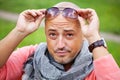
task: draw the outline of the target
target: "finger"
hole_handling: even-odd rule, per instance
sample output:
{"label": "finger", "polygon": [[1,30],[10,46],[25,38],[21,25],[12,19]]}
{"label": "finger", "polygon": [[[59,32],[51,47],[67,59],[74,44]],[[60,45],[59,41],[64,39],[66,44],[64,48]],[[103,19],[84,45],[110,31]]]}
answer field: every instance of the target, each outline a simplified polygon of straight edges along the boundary
{"label": "finger", "polygon": [[91,9],[87,9],[89,12],[90,13],[89,17],[91,17],[95,18],[96,17],[97,19],[97,14],[95,10]]}
{"label": "finger", "polygon": [[36,11],[34,10],[26,10],[25,13],[26,15],[30,15],[34,17],[37,16]]}
{"label": "finger", "polygon": [[40,15],[36,20],[36,25],[38,25],[38,27],[45,16],[44,14]]}
{"label": "finger", "polygon": [[47,9],[40,9],[39,11],[43,13],[44,15],[46,10]]}
{"label": "finger", "polygon": [[99,21],[96,11],[92,9],[88,9],[89,11],[90,13],[91,11],[91,17],[89,19],[91,24],[91,22],[97,23],[95,22],[99,22]]}
{"label": "finger", "polygon": [[76,11],[78,12],[78,14],[82,17],[86,14],[87,10],[85,9],[80,9]]}
{"label": "finger", "polygon": [[42,20],[45,16],[45,13],[46,9],[39,9],[41,10],[37,10],[36,12],[38,15],[38,19],[37,17],[36,23],[37,25],[41,25],[40,24]]}
{"label": "finger", "polygon": [[78,12],[81,16],[82,18],[83,16],[84,20],[85,18],[88,24],[91,23],[92,20],[97,18],[95,10],[91,9],[87,8],[89,9],[82,9],[78,10]]}
{"label": "finger", "polygon": [[86,9],[80,9],[76,11],[80,14],[85,14],[93,11],[93,9],[88,8]]}
{"label": "finger", "polygon": [[24,14],[20,14],[24,16],[25,20],[30,21],[34,21],[35,19],[33,16]]}
{"label": "finger", "polygon": [[85,25],[86,23],[84,18],[80,17],[77,19],[79,19],[81,26],[81,27]]}
{"label": "finger", "polygon": [[34,11],[37,15],[35,16],[41,16],[39,15],[45,14],[46,9],[45,11],[45,9],[41,9],[39,10],[34,10]]}
{"label": "finger", "polygon": [[30,10],[25,10],[25,11],[21,13],[26,19],[26,20],[33,21],[35,16],[36,16],[36,13],[34,13]]}
{"label": "finger", "polygon": [[80,16],[86,19],[92,16],[91,11],[92,13],[91,9],[79,9],[78,12]]}

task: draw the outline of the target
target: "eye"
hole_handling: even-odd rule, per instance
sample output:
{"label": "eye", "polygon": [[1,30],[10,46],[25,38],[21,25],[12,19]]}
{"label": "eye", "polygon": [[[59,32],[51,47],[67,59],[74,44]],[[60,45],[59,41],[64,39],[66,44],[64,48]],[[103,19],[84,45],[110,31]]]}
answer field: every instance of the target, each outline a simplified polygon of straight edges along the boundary
{"label": "eye", "polygon": [[49,38],[54,39],[58,38],[57,37],[57,34],[55,33],[49,33]]}
{"label": "eye", "polygon": [[67,34],[68,37],[72,37],[74,35],[72,34]]}
{"label": "eye", "polygon": [[66,36],[68,39],[72,39],[74,35],[73,33],[67,33]]}

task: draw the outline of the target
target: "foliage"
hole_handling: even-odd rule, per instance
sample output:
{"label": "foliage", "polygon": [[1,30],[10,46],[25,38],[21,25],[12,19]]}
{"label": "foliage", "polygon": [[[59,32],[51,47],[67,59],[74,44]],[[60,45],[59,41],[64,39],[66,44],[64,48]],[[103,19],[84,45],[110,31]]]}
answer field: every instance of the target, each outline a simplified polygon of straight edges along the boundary
{"label": "foliage", "polygon": [[[100,26],[101,26],[100,29],[101,31],[110,32],[117,34],[120,34],[120,22],[119,24],[120,18],[120,9],[119,11],[120,5],[120,0],[69,0],[71,2],[72,2],[83,8],[92,8],[96,10],[100,19],[100,23],[101,21]],[[59,2],[66,1],[68,1],[68,0],[23,0],[25,1],[21,0],[0,0],[0,9],[1,9],[5,10],[19,13],[23,11],[23,10],[30,9],[35,9],[46,8],[50,7]]]}

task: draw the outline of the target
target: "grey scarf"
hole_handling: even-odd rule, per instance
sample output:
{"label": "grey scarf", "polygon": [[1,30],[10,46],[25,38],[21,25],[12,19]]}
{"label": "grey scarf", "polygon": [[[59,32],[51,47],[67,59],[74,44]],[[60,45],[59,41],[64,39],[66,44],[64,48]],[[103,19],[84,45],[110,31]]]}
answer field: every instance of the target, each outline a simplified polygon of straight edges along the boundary
{"label": "grey scarf", "polygon": [[29,57],[27,62],[26,63],[24,68],[24,72],[25,72],[22,78],[22,80],[84,80],[90,73],[93,69],[93,65],[92,54],[89,52],[88,47],[88,42],[86,41],[84,41],[82,48],[79,54],[76,58],[73,65],[72,66],[67,72],[65,72],[63,67],[62,65],[57,63],[49,54],[48,50],[47,49],[47,44],[45,43],[41,43],[36,50],[33,56]]}

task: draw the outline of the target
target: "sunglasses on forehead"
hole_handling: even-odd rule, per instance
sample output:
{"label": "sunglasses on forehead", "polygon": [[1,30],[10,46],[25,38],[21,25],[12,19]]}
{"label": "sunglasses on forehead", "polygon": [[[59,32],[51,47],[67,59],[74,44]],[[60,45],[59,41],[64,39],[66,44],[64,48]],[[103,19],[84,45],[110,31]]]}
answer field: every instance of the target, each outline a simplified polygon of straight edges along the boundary
{"label": "sunglasses on forehead", "polygon": [[78,14],[76,10],[72,8],[68,8],[60,7],[50,7],[52,8],[48,8],[45,13],[46,19],[52,19],[59,15],[61,12],[62,16],[64,16],[65,18],[74,19],[78,19]]}

